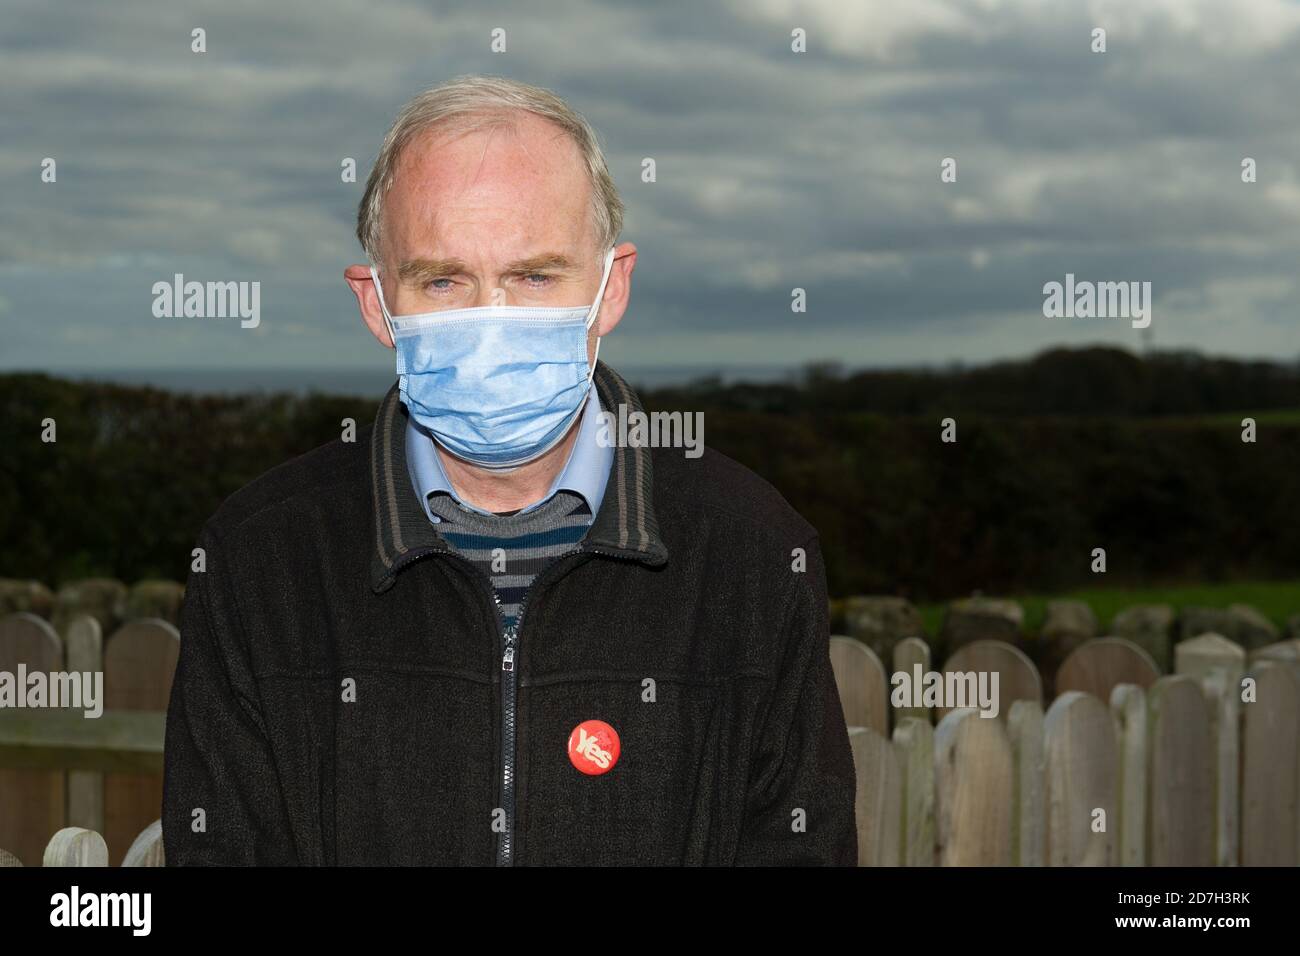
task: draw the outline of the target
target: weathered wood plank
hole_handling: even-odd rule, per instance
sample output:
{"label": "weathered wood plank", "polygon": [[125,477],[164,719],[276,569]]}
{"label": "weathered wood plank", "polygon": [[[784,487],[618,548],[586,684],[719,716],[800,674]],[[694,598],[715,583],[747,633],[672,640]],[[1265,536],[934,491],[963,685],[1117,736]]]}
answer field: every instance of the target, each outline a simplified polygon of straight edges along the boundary
{"label": "weathered wood plank", "polygon": [[974,709],[953,710],[935,729],[935,743],[938,849],[940,866],[1008,866],[1012,864],[1011,848],[1012,762],[1010,744],[1001,720],[980,717]]}
{"label": "weathered wood plank", "polygon": [[1215,856],[1215,761],[1209,711],[1198,680],[1184,675],[1170,675],[1160,678],[1147,694],[1148,758],[1147,859],[1150,866],[1213,866]]}
{"label": "weathered wood plank", "polygon": [[887,739],[889,731],[888,704],[888,679],[883,665],[875,653],[854,638],[833,635],[830,639],[830,658],[847,727],[868,727],[881,737]]}
{"label": "weathered wood plank", "polygon": [[1147,739],[1147,710],[1146,693],[1141,687],[1121,684],[1112,691],[1109,706],[1116,721],[1119,750],[1119,823],[1118,828],[1119,842],[1118,861],[1120,866],[1144,866],[1146,861]]}
{"label": "weathered wood plank", "polygon": [[[1042,706],[1043,698],[1042,681],[1036,667],[1023,651],[1004,642],[988,640],[977,640],[965,645],[948,659],[943,668],[944,675],[955,673],[998,674],[997,715],[1004,725],[1014,700],[1030,700]],[[941,719],[956,708],[950,706],[937,708],[936,717]],[[974,703],[968,702],[966,706],[976,707]]]}
{"label": "weathered wood plank", "polygon": [[[97,771],[69,770],[67,777],[67,825],[100,832],[104,827],[104,805],[103,774]],[[102,631],[98,620],[88,615],[79,615],[69,625],[65,637],[66,668],[70,671],[81,673],[100,673],[103,669]]]}
{"label": "weathered wood plank", "polygon": [[1008,733],[1011,746],[1013,766],[1012,856],[1013,864],[1019,866],[1044,866],[1046,855],[1044,716],[1040,705],[1035,701],[1020,700],[1012,703],[1008,721]]}
{"label": "weathered wood plank", "polygon": [[1257,662],[1266,660],[1280,663],[1290,667],[1295,675],[1300,679],[1300,639],[1289,639],[1262,646],[1248,653],[1248,662],[1252,665]]}
{"label": "weathered wood plank", "polygon": [[1208,705],[1215,756],[1215,787],[1214,822],[1215,866],[1235,866],[1240,856],[1240,729],[1241,685],[1246,663],[1246,654],[1242,647],[1218,634],[1207,633],[1180,643],[1175,648],[1176,672],[1199,679]]}
{"label": "weathered wood plank", "polygon": [[1055,699],[1044,720],[1046,761],[1047,817],[1047,855],[1049,866],[1112,866],[1117,860],[1115,832],[1118,824],[1118,751],[1113,719],[1106,703],[1091,694],[1071,690]]}
{"label": "weathered wood plank", "polygon": [[898,866],[900,858],[902,779],[894,749],[889,742],[868,727],[855,727],[850,730],[850,741],[857,778],[855,810],[858,836],[858,866]]}
{"label": "weathered wood plank", "polygon": [[135,840],[126,854],[122,866],[126,867],[165,867],[165,858],[161,826],[161,820],[154,820]]}
{"label": "weathered wood plank", "polygon": [[934,866],[936,861],[934,731],[927,718],[903,717],[896,725],[893,738],[903,780],[901,861],[904,866]]}
{"label": "weathered wood plank", "polygon": [[78,711],[35,711],[0,711],[0,766],[38,770],[78,769],[91,771],[158,774],[162,772],[166,712],[123,712],[105,711],[100,718],[88,720]]}
{"label": "weathered wood plank", "polygon": [[[172,682],[179,654],[180,635],[173,625],[158,619],[140,619],[124,625],[106,643],[104,657],[106,707],[124,711],[165,712],[168,706]],[[134,839],[150,822],[161,815],[162,779],[158,774],[109,773],[104,780],[105,839],[110,848],[110,858],[114,865],[120,864]]]}
{"label": "weathered wood plank", "polygon": [[108,867],[108,850],[103,837],[97,832],[83,828],[71,827],[59,830],[50,840],[43,853],[43,867]]}
{"label": "weathered wood plank", "polygon": [[1070,691],[1089,693],[1103,702],[1108,701],[1114,688],[1121,684],[1131,684],[1146,690],[1160,677],[1160,671],[1150,654],[1131,641],[1114,637],[1104,637],[1087,641],[1079,646],[1065,659],[1056,675],[1055,687],[1058,696]]}
{"label": "weathered wood plank", "polygon": [[[66,775],[61,768],[33,768],[26,765],[7,763],[0,754],[0,844],[29,866],[36,866],[41,859],[49,836],[65,825],[67,812]],[[30,613],[21,612],[0,619],[0,672],[8,672],[16,683],[20,665],[29,673],[49,674],[63,669],[64,657],[62,643],[54,629],[44,620]],[[14,715],[33,724],[57,716],[57,711],[48,708],[16,709],[2,708],[0,717]],[[26,694],[27,687],[15,687],[17,693]]]}
{"label": "weathered wood plank", "polygon": [[1294,866],[1300,863],[1299,801],[1300,773],[1300,681],[1287,663],[1260,659],[1247,674],[1254,682],[1254,700],[1243,704],[1242,731],[1241,866]]}
{"label": "weathered wood plank", "polygon": [[[896,643],[893,653],[893,672],[915,676],[917,666],[923,675],[931,668],[931,654],[929,645],[920,637],[910,637]],[[894,726],[897,727],[903,718],[912,717],[930,721],[932,716],[929,708],[905,706],[894,708]]]}

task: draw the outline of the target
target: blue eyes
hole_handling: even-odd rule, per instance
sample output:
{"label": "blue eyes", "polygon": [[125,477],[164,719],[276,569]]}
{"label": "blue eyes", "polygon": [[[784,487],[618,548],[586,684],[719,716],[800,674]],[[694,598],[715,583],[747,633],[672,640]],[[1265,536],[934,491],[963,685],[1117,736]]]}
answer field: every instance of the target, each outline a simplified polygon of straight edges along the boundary
{"label": "blue eyes", "polygon": [[[552,276],[539,273],[534,273],[518,277],[532,289],[542,289],[554,281]],[[431,292],[445,293],[451,291],[455,283],[454,279],[444,278],[429,281],[426,287]]]}

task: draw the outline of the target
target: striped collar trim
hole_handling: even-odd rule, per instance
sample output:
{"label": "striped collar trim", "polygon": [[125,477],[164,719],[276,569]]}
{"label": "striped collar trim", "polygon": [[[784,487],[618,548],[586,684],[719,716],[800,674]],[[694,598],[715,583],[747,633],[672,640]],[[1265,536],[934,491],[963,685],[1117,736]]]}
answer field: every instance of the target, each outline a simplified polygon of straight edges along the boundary
{"label": "striped collar trim", "polygon": [[[371,437],[371,471],[373,502],[373,539],[375,550],[371,567],[371,586],[376,593],[391,588],[400,569],[427,555],[453,551],[426,515],[409,478],[405,444],[408,414],[395,383],[379,407]],[[668,555],[659,533],[653,506],[653,476],[651,456],[648,448],[617,446],[601,507],[581,545],[582,550],[632,559],[654,567],[666,563]],[[600,361],[592,377],[603,408],[617,416],[620,404],[630,413],[644,411],[640,401],[625,381]]]}

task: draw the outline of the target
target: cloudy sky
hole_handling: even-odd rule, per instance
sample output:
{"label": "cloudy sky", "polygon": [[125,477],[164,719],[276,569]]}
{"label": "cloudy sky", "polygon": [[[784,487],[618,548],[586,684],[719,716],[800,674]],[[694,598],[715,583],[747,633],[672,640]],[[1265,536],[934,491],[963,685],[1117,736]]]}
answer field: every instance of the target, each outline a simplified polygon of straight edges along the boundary
{"label": "cloudy sky", "polygon": [[[556,89],[597,126],[629,210],[624,235],[641,249],[630,312],[601,352],[616,366],[785,364],[832,358],[855,366],[942,363],[1027,355],[1053,344],[1142,343],[1126,319],[1044,318],[1042,285],[1071,273],[1081,280],[1151,282],[1153,345],[1248,356],[1300,357],[1296,302],[1300,277],[1300,4],[1278,0],[909,0],[905,3],[772,0],[648,4],[628,2],[235,2],[0,2],[0,368],[386,366],[392,358],[362,331],[341,269],[362,257],[353,233],[356,204],[381,137],[401,103],[417,91],[460,73],[497,73]],[[152,286],[180,272],[188,279],[261,282],[262,322],[154,318]],[[807,313],[790,312],[794,287],[807,289]],[[355,158],[359,182],[341,182],[340,163]],[[939,181],[943,158],[956,159],[957,182]],[[193,28],[206,30],[207,53],[190,52]],[[1258,182],[1242,183],[1242,158],[1256,160]],[[40,181],[45,157],[57,160],[57,183]],[[792,29],[806,30],[807,53],[791,51]],[[643,158],[655,158],[657,182],[641,182]],[[505,29],[507,52],[490,50],[493,29]],[[1106,29],[1106,53],[1090,51],[1096,27]]]}

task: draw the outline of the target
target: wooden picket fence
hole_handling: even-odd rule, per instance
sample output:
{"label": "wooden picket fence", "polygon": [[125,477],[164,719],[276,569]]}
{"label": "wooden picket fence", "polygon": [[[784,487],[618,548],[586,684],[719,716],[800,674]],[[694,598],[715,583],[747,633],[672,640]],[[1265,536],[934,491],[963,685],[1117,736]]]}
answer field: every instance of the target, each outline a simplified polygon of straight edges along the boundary
{"label": "wooden picket fence", "polygon": [[[1044,713],[1043,681],[1024,652],[1002,641],[978,640],[960,647],[938,673],[999,673],[1000,707],[995,719],[970,708],[891,707],[891,677],[874,651],[851,637],[832,637],[831,656],[857,770],[859,864],[865,866],[1217,865],[1294,866],[1300,863],[1300,639],[1284,640],[1251,652],[1211,632],[1177,644],[1173,674],[1163,674],[1145,649],[1113,636],[1088,640],[1073,650],[1055,673],[1056,695]],[[892,674],[930,672],[930,647],[918,637],[894,645]]]}
{"label": "wooden picket fence", "polygon": [[[978,639],[961,644],[940,672],[999,674],[999,715],[986,719],[973,710],[890,704],[890,674],[931,671],[931,648],[919,637],[893,644],[890,671],[863,642],[834,636],[830,651],[858,773],[857,812],[861,865],[1298,865],[1300,855],[1300,638],[1246,650],[1216,633],[1205,633],[1175,645],[1171,675],[1145,648],[1122,638],[1092,638],[1076,646],[1053,672],[1055,696],[1047,707],[1043,680],[1031,659],[1010,643]],[[0,708],[0,849],[0,865],[160,865],[163,729],[181,637],[171,622],[143,615],[116,626],[126,614],[55,609],[52,620],[25,611],[0,617],[0,670],[103,672],[103,715],[88,719],[82,712]],[[142,607],[174,617],[180,586],[173,584],[143,594]],[[105,642],[100,625],[105,619],[116,629]],[[121,585],[100,592],[124,601]],[[1250,700],[1242,701],[1243,681],[1249,677]]]}
{"label": "wooden picket fence", "polygon": [[[77,827],[68,827],[57,832],[45,847],[40,862],[43,867],[106,867],[110,865],[108,844],[98,831]],[[136,837],[120,862],[122,867],[163,867],[165,863],[160,820],[156,820]],[[0,867],[20,867],[24,865],[18,857],[0,848]]]}
{"label": "wooden picket fence", "polygon": [[106,845],[105,860],[113,865],[124,864],[137,840],[161,814],[165,714],[179,652],[179,633],[171,623],[154,617],[127,621],[104,642],[99,621],[91,615],[77,615],[67,623],[63,636],[43,618],[23,611],[0,618],[0,670],[16,674],[21,664],[29,672],[103,672],[102,716],[86,717],[82,709],[0,709],[0,847],[28,867],[48,860],[56,842],[50,834],[77,835],[75,843],[89,859],[99,859],[94,840]]}

